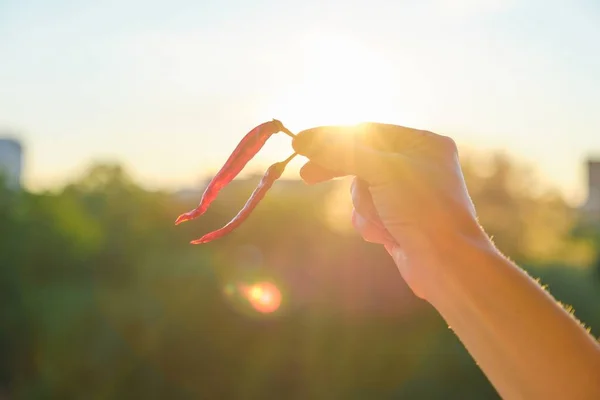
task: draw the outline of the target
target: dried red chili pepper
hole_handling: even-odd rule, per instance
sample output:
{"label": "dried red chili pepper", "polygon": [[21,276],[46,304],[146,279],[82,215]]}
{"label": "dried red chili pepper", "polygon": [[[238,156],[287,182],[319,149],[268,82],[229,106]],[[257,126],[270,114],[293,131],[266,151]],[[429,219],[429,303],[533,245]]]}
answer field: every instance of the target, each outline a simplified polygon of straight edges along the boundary
{"label": "dried red chili pepper", "polygon": [[284,161],[273,164],[267,170],[256,188],[244,206],[230,222],[221,228],[206,234],[198,239],[191,241],[192,244],[201,244],[209,242],[222,237],[231,232],[242,224],[265,196],[267,192],[272,186],[276,180],[280,178],[289,162],[297,155],[294,153]]}
{"label": "dried red chili pepper", "polygon": [[245,166],[262,148],[270,137],[274,134],[279,132],[283,132],[290,136],[295,137],[279,120],[273,119],[272,121],[266,122],[257,126],[245,135],[231,154],[223,166],[215,176],[209,183],[202,196],[201,200],[195,209],[180,215],[175,222],[176,226],[181,223],[198,217],[205,213],[209,206],[216,198],[220,190],[233,180],[242,170]]}

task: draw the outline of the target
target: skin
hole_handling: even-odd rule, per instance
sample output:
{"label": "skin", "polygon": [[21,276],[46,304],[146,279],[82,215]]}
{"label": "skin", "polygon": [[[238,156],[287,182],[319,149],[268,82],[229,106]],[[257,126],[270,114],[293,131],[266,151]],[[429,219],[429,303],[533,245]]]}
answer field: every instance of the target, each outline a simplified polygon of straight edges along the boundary
{"label": "skin", "polygon": [[402,277],[417,296],[430,303],[448,323],[502,397],[508,399],[600,399],[600,343],[540,285],[499,251],[477,221],[476,210],[469,196],[460,167],[456,145],[451,138],[424,131],[389,124],[365,123],[354,126],[323,126],[300,132],[293,142],[294,150],[310,160],[301,170],[302,179],[311,184],[346,175],[355,176],[351,194],[354,206],[353,224],[366,241],[383,244],[394,260]]}

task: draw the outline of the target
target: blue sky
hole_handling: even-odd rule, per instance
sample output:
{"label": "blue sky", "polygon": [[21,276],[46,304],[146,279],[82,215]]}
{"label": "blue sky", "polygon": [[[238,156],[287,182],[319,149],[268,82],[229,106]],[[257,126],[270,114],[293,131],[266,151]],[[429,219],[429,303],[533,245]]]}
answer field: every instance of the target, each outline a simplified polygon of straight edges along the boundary
{"label": "blue sky", "polygon": [[[0,0],[0,128],[17,130],[27,148],[26,180],[32,188],[51,187],[77,175],[92,159],[120,160],[145,184],[170,188],[197,183],[198,179],[215,171],[247,130],[266,119],[279,118],[294,131],[321,124],[374,120],[412,126],[448,134],[467,147],[503,148],[533,163],[545,178],[563,188],[569,197],[581,197],[584,178],[583,162],[588,155],[600,152],[600,6],[595,0],[547,1],[488,0],[342,1],[173,1]],[[282,136],[273,141],[250,167],[254,171],[289,154],[289,140]]]}

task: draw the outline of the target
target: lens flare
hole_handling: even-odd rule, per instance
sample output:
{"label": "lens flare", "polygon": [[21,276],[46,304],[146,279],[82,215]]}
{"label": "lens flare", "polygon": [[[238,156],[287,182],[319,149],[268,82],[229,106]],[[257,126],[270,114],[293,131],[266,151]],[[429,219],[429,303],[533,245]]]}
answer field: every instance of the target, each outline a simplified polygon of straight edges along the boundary
{"label": "lens flare", "polygon": [[269,282],[260,282],[247,287],[242,288],[242,292],[253,308],[261,313],[271,313],[276,311],[281,305],[281,293],[275,285]]}

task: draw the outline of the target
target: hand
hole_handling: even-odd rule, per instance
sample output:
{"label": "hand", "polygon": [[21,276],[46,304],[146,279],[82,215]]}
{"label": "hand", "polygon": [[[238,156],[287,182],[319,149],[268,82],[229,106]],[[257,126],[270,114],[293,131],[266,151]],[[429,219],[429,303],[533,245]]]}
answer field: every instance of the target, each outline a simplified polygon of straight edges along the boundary
{"label": "hand", "polygon": [[455,143],[451,138],[424,131],[393,125],[377,123],[365,123],[354,126],[326,126],[309,129],[299,133],[292,143],[295,151],[311,160],[301,168],[301,176],[305,182],[312,184],[340,176],[351,175],[355,176],[352,186],[353,224],[366,241],[383,244],[394,259],[404,279],[417,296],[427,299],[427,283],[432,273],[436,273],[448,267],[461,250],[456,238],[492,245],[477,222],[475,209],[469,197],[459,162]]}

